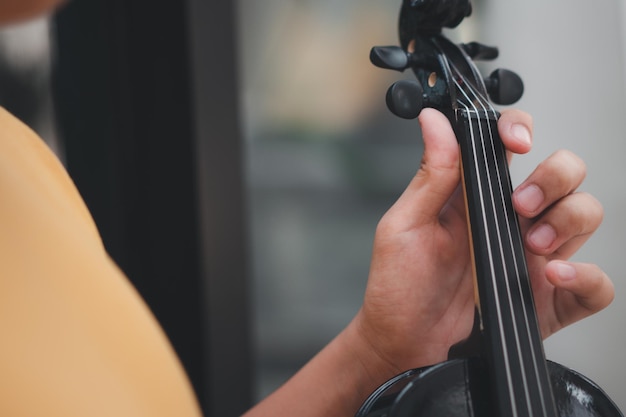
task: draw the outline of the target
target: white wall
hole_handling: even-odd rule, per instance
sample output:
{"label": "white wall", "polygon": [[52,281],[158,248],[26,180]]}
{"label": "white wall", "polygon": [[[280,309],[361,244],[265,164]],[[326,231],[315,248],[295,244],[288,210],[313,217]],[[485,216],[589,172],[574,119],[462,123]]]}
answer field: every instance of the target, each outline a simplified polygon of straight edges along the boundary
{"label": "white wall", "polygon": [[586,160],[588,167],[588,177],[582,189],[595,195],[605,206],[605,220],[602,227],[576,258],[582,261],[597,263],[612,277],[616,287],[616,299],[608,309],[551,337],[546,343],[547,356],[551,359],[580,371],[598,383],[618,404],[622,410],[626,410],[626,361],[623,356],[626,351],[626,283],[622,263],[626,257],[626,189],[624,157],[626,153],[626,124],[624,46],[624,22],[626,18],[623,1],[545,0],[488,0],[479,5],[484,11],[485,22],[482,26],[481,41],[499,45],[501,54],[497,65],[515,70],[523,77],[526,85],[526,95],[516,106],[533,113],[535,124],[535,146],[529,157],[519,157],[514,164],[514,177],[520,180],[539,161],[559,148],[571,149]]}

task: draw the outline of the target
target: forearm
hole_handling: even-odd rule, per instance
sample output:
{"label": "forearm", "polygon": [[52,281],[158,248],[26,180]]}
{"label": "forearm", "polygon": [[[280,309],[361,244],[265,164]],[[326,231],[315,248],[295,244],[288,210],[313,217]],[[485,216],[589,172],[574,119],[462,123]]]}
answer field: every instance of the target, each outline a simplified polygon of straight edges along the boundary
{"label": "forearm", "polygon": [[273,416],[328,417],[342,417],[353,416],[367,396],[383,382],[395,374],[386,364],[382,363],[374,352],[369,351],[367,344],[360,338],[354,321],[333,340],[284,385],[252,409],[246,413],[245,417]]}

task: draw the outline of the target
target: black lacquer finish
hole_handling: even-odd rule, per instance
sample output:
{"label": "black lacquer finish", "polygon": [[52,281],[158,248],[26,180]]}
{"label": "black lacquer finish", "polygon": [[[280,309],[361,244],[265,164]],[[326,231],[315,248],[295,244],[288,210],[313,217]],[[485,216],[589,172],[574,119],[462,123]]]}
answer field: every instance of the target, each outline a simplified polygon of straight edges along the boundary
{"label": "black lacquer finish", "polygon": [[[355,417],[473,417],[493,415],[491,403],[492,398],[488,389],[489,385],[484,364],[478,357],[464,360],[454,360],[430,367],[415,370],[415,375],[408,372],[401,375],[401,379],[384,390],[377,391],[363,406]],[[616,417],[622,415],[615,405],[599,387],[578,373],[548,360],[546,363],[559,415],[563,417]]]}
{"label": "black lacquer finish", "polygon": [[374,47],[370,56],[372,62],[382,68],[400,71],[411,68],[417,79],[398,81],[388,90],[386,100],[390,110],[401,118],[416,118],[423,107],[432,107],[444,113],[453,126],[460,147],[476,283],[478,291],[475,326],[468,340],[451,348],[448,362],[405,372],[389,381],[372,394],[359,411],[356,417],[465,416],[531,417],[561,417],[590,416],[619,417],[623,415],[600,388],[579,374],[545,359],[518,222],[511,200],[512,189],[505,150],[497,130],[498,113],[490,103],[513,104],[523,94],[523,84],[519,76],[508,70],[496,70],[486,80],[481,77],[472,60],[497,58],[498,52],[496,48],[475,43],[455,45],[441,34],[442,27],[454,27],[472,12],[469,0],[404,0],[400,17],[400,46]]}
{"label": "black lacquer finish", "polygon": [[530,285],[518,223],[511,202],[511,186],[505,152],[497,131],[497,120],[498,114],[494,111],[467,108],[457,110],[457,122],[455,129],[460,145],[462,158],[464,179],[474,252],[474,259],[479,295],[479,309],[482,328],[483,354],[495,398],[494,405],[499,416],[531,416],[556,417],[556,410],[552,396]]}

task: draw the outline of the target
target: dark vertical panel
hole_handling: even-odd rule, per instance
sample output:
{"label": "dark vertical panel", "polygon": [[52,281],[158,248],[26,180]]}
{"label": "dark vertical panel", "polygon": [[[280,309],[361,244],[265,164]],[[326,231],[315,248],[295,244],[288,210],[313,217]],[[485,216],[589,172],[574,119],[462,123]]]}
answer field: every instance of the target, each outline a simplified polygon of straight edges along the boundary
{"label": "dark vertical panel", "polygon": [[[221,61],[219,66],[205,65],[202,48],[190,48],[190,37],[200,35],[194,26],[233,19],[230,6],[212,11],[226,16],[208,16],[205,21],[191,18],[189,1],[145,0],[81,0],[70,3],[56,18],[58,53],[54,82],[60,132],[65,145],[68,168],[100,228],[106,247],[146,300],[170,338],[186,369],[208,415],[237,415],[249,404],[251,379],[248,374],[247,307],[241,173],[241,157],[237,127],[236,78],[230,77],[232,100],[225,100],[209,86],[225,81],[219,79],[224,71],[236,74],[234,58]],[[211,34],[234,45],[232,27],[220,26]],[[237,384],[231,384],[233,373],[237,378]],[[192,62],[203,68],[191,69]]]}
{"label": "dark vertical panel", "polygon": [[235,9],[237,1],[189,0],[189,10],[192,65],[194,83],[193,94],[195,129],[198,140],[197,155],[202,219],[204,266],[210,277],[206,292],[210,314],[209,333],[211,340],[219,339],[221,343],[213,344],[208,358],[211,416],[240,415],[251,402],[252,388],[250,336],[248,331],[249,307],[247,287],[247,265],[241,251],[246,247],[246,229],[244,207],[242,145],[238,112],[238,76]]}

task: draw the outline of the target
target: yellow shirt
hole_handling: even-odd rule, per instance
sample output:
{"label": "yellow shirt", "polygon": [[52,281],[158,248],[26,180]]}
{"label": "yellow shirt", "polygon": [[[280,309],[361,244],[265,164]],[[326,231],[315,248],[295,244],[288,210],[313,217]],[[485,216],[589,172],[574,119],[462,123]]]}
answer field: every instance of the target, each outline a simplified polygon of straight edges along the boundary
{"label": "yellow shirt", "polygon": [[32,131],[4,110],[0,108],[0,416],[96,417],[147,416],[199,416],[200,412],[188,380],[165,335],[134,289],[106,253],[92,218],[68,175],[56,157]]}

